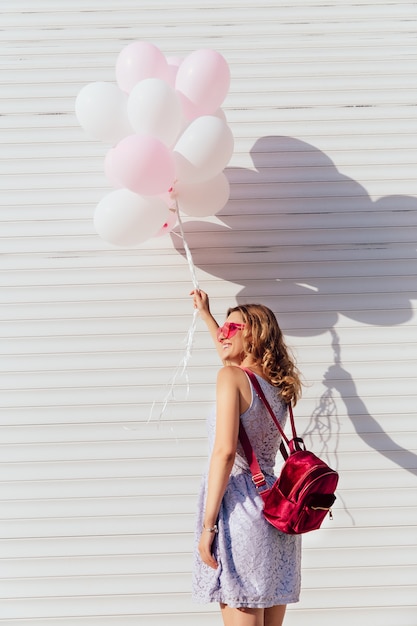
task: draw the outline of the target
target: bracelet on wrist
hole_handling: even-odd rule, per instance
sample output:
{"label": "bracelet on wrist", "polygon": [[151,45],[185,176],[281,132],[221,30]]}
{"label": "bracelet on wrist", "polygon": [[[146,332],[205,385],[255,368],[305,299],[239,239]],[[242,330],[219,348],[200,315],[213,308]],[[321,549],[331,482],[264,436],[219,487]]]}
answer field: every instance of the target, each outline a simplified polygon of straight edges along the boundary
{"label": "bracelet on wrist", "polygon": [[204,524],[203,525],[203,531],[209,532],[212,533],[218,533],[218,526],[215,524],[214,526],[206,528]]}

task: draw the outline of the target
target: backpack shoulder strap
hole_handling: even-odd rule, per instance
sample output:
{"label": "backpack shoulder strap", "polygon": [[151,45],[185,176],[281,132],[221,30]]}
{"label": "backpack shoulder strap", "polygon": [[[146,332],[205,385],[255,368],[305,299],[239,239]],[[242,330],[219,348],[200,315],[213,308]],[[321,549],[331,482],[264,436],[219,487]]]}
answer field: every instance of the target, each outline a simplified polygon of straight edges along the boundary
{"label": "backpack shoulder strap", "polygon": [[266,482],[265,477],[259,465],[258,461],[251,444],[249,438],[243,425],[240,419],[239,428],[239,439],[241,443],[247,459],[250,469],[252,475],[252,479],[257,489],[266,486]]}
{"label": "backpack shoulder strap", "polygon": [[[250,369],[242,368],[248,376],[258,396],[264,404],[278,429],[283,440],[280,446],[280,451],[285,461],[288,457],[288,453],[284,444],[284,440],[291,452],[294,448],[292,443],[288,438],[278,421],[265,395],[255,374]],[[295,447],[299,448],[299,443],[303,443],[297,434],[295,424],[291,403],[289,403],[288,406],[290,418],[292,434],[293,436],[293,442],[295,442]]]}

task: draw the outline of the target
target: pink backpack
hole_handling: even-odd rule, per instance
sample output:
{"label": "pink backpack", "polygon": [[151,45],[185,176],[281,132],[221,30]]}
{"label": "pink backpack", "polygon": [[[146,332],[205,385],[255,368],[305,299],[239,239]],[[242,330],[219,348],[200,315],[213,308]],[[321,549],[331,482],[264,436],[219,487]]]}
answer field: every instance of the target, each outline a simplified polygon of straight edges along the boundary
{"label": "pink backpack", "polygon": [[[274,414],[264,394],[256,377],[252,371],[242,368],[250,378],[258,396],[264,403],[279,430],[283,440],[280,449],[285,461],[279,476],[269,489],[242,423],[240,421],[239,438],[246,455],[251,471],[253,481],[264,502],[263,514],[267,521],[279,530],[288,534],[299,534],[311,531],[319,528],[328,512],[331,518],[331,507],[336,499],[335,492],[339,477],[337,472],[329,467],[326,463],[311,452],[307,451],[302,438],[297,436],[292,408],[289,404],[290,418],[293,438],[289,441]],[[284,442],[288,445],[289,452],[287,452]]]}

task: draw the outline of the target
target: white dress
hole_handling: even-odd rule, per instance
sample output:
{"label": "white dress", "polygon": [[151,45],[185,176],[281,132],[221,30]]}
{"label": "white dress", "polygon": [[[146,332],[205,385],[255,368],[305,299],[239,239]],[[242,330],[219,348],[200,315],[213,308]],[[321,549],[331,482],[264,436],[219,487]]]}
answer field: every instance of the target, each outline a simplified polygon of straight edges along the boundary
{"label": "white dress", "polygon": [[[207,474],[203,477],[197,512],[192,594],[195,601],[204,603],[219,602],[235,607],[265,608],[281,604],[295,603],[299,600],[301,573],[301,536],[281,533],[266,521],[262,513],[263,501],[256,491],[247,461],[239,442],[237,453],[221,506],[217,523],[219,531],[213,543],[213,552],[218,563],[216,570],[203,563],[197,550],[203,522],[207,483]],[[250,407],[241,417],[242,421],[267,482],[271,485],[275,481],[274,471],[275,461],[281,438],[279,432],[262,402],[255,393],[251,383],[252,399]],[[284,426],[287,415],[287,407],[278,394],[280,390],[258,376],[261,386],[280,424]],[[215,413],[207,421],[209,446],[211,451],[214,442],[215,426]]]}

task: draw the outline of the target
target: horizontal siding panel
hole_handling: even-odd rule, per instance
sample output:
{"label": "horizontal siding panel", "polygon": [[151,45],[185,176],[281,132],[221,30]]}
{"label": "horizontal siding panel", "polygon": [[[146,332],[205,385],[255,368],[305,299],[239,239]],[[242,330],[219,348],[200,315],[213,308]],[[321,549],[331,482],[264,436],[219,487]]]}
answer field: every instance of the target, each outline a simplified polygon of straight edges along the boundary
{"label": "horizontal siding panel", "polygon": [[158,442],[163,439],[172,439],[175,448],[177,439],[190,440],[194,443],[197,438],[203,438],[205,442],[205,425],[203,420],[188,420],[165,423],[156,420],[152,423],[124,424],[120,423],[108,424],[102,423],[95,425],[90,424],[74,425],[58,424],[49,426],[27,427],[0,427],[2,444],[29,443],[33,444],[64,441],[69,442],[123,441],[135,439],[139,439],[142,445],[148,445],[144,442]]}
{"label": "horizontal siding panel", "polygon": [[4,455],[2,462],[24,463],[29,462],[49,462],[100,461],[104,459],[124,460],[133,459],[138,459],[143,462],[147,459],[162,461],[164,459],[180,457],[192,449],[195,457],[205,457],[207,446],[205,439],[198,439],[181,442],[177,439],[173,441],[160,440],[156,441],[131,441],[113,442],[113,453],[111,442],[82,442],[66,443],[56,442],[49,444],[9,445],[2,445],[1,450]]}
{"label": "horizontal siding panel", "polygon": [[[358,0],[354,7],[344,4],[339,6],[328,3],[318,7],[314,0],[305,0],[302,7],[283,2],[282,6],[285,10],[285,16],[293,21],[298,20],[305,24],[305,9],[312,7],[315,11],[311,15],[311,22],[322,20],[329,17],[328,9],[331,5],[331,19],[337,21],[343,21],[349,16],[354,20],[375,19],[375,0]],[[246,7],[236,0],[229,0],[227,5],[217,0],[213,0],[210,7],[201,7],[199,12],[206,17],[213,17],[212,9],[222,9],[223,13],[230,14],[238,18],[239,21],[250,20],[255,22],[259,13],[254,14],[250,7]],[[104,8],[97,0],[90,0],[91,11],[101,9],[99,15],[94,14],[94,19],[101,24],[107,22],[112,25],[119,20],[123,24],[131,14],[131,1],[121,0],[119,4],[119,10],[116,15],[113,10]],[[76,0],[69,6],[55,8],[53,0],[43,0],[37,4],[39,11],[48,11],[52,9],[56,11],[51,18],[51,24],[61,15],[69,16],[73,15],[75,24],[79,25],[78,12],[85,9],[85,4],[80,0]],[[397,5],[378,5],[378,19],[398,17],[409,17],[414,4],[413,2],[402,2]],[[277,15],[281,17],[283,13],[272,0],[262,0],[258,6],[261,10],[268,9],[268,15],[272,18]],[[163,0],[155,0],[153,5],[146,7],[143,16],[146,23],[146,17],[163,8],[168,12],[169,8]],[[12,10],[5,8],[5,15],[12,23],[16,23],[15,11],[25,10],[26,4],[23,0],[16,0],[15,8]],[[179,0],[175,9],[185,9],[194,6],[192,0]],[[36,20],[30,15],[25,18],[29,25],[37,24]],[[183,20],[195,19],[194,15],[183,13]],[[241,11],[238,16],[231,11],[238,6]],[[92,19],[88,12],[83,11],[83,18]],[[41,19],[38,25],[43,25]],[[61,17],[57,23],[61,24]]]}
{"label": "horizontal siding panel", "polygon": [[[105,404],[97,403],[93,405],[59,405],[60,423],[82,423],[86,422],[99,423],[115,422],[115,418],[133,430],[137,429],[139,424],[152,420],[157,423],[161,418],[165,421],[172,418],[173,412],[171,411],[172,405],[168,407],[167,413],[161,414],[163,404],[159,405],[158,401],[166,398],[170,388],[166,388],[160,398],[155,394],[156,405],[138,403],[126,404]],[[57,423],[57,405],[35,406],[3,408],[1,412],[1,424],[40,424]],[[210,408],[203,404],[201,398],[199,401],[182,403],[180,411],[181,417],[185,419],[193,419],[207,416]],[[209,402],[214,403],[214,392],[212,391],[210,396],[205,399]],[[175,408],[178,409],[178,403]]]}
{"label": "horizontal siding panel", "polygon": [[[245,58],[249,63],[248,52],[254,50],[256,58],[264,58],[266,52],[271,53],[271,48],[285,55],[293,44],[295,36],[305,37],[298,58],[306,58],[310,49],[317,48],[321,51],[332,52],[337,43],[342,48],[352,48],[352,42],[342,45],[337,31],[346,30],[346,36],[354,36],[357,46],[365,57],[369,49],[375,48],[380,51],[379,59],[387,53],[388,46],[402,50],[408,41],[412,41],[412,31],[407,20],[402,21],[400,28],[387,32],[386,22],[374,20],[370,24],[353,23],[341,25],[334,22],[330,33],[323,37],[323,23],[318,23],[309,33],[308,23],[304,21],[300,28],[295,26],[290,32],[290,24],[282,23],[287,32],[285,34],[276,32],[280,22],[274,22],[269,32],[265,27],[265,22],[259,25],[262,47],[254,34],[250,39],[246,34]],[[158,29],[160,14],[153,25],[151,41],[162,47],[167,54],[182,55],[201,46],[201,38],[207,36],[207,24],[201,25],[199,19],[188,24],[188,32],[184,33],[180,43],[175,35],[165,41],[161,41],[166,33],[166,25],[162,26],[164,33]],[[90,52],[94,55],[100,47],[106,50],[107,68],[115,58],[121,46],[106,44],[106,39],[115,35],[114,26],[99,28],[99,35],[87,25],[86,30],[91,43],[97,40],[98,47],[90,46]],[[21,33],[17,27],[14,31],[6,31],[4,40],[9,42],[11,50],[16,43],[19,50],[28,53],[33,49],[30,45],[39,41],[39,29],[23,28]],[[137,39],[148,39],[148,32],[134,30],[129,33],[127,25],[123,23],[124,33],[122,44]],[[221,48],[232,57],[240,54],[230,29],[227,29],[226,43]],[[68,31],[68,35],[65,39],[66,43],[72,44],[72,50],[79,44],[80,27]],[[95,56],[91,56],[85,64],[84,74],[89,70],[92,76],[97,76],[100,69],[100,62],[96,68],[92,65]],[[61,28],[51,29],[49,36],[50,44],[60,40]],[[206,43],[212,47],[220,47],[217,38],[210,38]],[[240,37],[244,35],[240,22],[235,22]],[[369,25],[372,29],[374,47],[369,40]],[[317,41],[309,44],[310,35],[317,36]],[[248,26],[248,30],[258,25],[253,20]],[[112,58],[109,54],[109,49],[113,54]],[[184,45],[188,47],[184,53]],[[80,54],[78,48],[75,54]],[[361,58],[358,53],[355,58]],[[80,64],[80,71],[84,67]]]}
{"label": "horizontal siding panel", "polygon": [[[262,19],[253,19],[253,12],[246,6],[247,20],[237,20],[228,11],[224,16],[227,22],[232,21],[240,38],[248,42],[248,49],[255,48],[260,53],[269,50],[268,44],[276,51],[292,43],[296,36],[308,50],[309,39],[314,39],[313,35],[320,36],[317,46],[321,47],[333,45],[340,46],[342,35],[349,39],[344,41],[345,47],[351,47],[349,37],[356,35],[356,44],[366,49],[370,48],[369,31],[371,30],[376,45],[392,45],[396,43],[404,45],[404,41],[411,37],[410,19],[401,20],[401,14],[393,24],[388,20],[377,19],[375,10],[373,19],[363,19],[359,16],[351,21],[344,19],[332,21],[324,30],[322,20],[314,20],[314,11],[308,13],[309,17],[313,13],[312,18],[307,21],[305,13],[299,21],[273,20],[268,21],[269,11],[264,13]],[[115,25],[109,13],[109,21],[99,28],[93,10],[87,20],[80,24],[80,15],[85,19],[86,13],[72,14],[77,16],[77,22],[71,30],[71,20],[68,26],[68,31],[73,37],[67,35],[67,45],[70,40],[73,49],[81,32],[87,34],[90,40],[104,40],[109,37],[115,37]],[[202,13],[197,16],[191,10],[187,20],[187,11],[180,11],[182,39],[181,45],[193,43],[198,45],[198,41],[204,39],[213,45],[216,38],[207,37],[207,21]],[[35,40],[43,30],[43,23],[36,26],[29,23],[27,27],[5,30],[5,42],[23,42],[27,45]],[[177,50],[178,42],[175,46],[175,35],[166,37],[166,25],[160,26],[160,16],[158,12],[145,11],[143,6],[141,13],[142,20],[147,14],[152,25],[152,40],[157,42],[163,38],[167,47],[171,45]],[[236,51],[236,42],[232,36],[233,32],[228,24],[222,28],[223,20],[216,20],[217,38],[230,39],[229,46]],[[49,46],[55,41],[60,42],[62,21],[69,16],[65,14],[56,22],[52,20],[48,35]],[[123,21],[119,27],[124,27],[122,35],[127,39],[134,39],[138,34],[138,28],[129,29]],[[255,42],[260,36],[263,45],[256,47]],[[149,33],[141,30],[139,36],[145,36]],[[161,5],[165,13],[167,9],[166,3]],[[401,34],[405,35],[402,42],[400,38]],[[181,7],[175,6],[175,12]],[[278,47],[274,37],[278,38]],[[166,18],[173,16],[166,13]],[[242,11],[241,4],[238,11]],[[186,4],[183,8],[191,6]]]}
{"label": "horizontal siding panel", "polygon": [[[0,392],[0,399],[4,407],[9,408],[15,407],[50,406],[104,405],[110,402],[114,405],[131,404],[141,405],[145,403],[152,405],[158,398],[161,388],[157,383],[152,387],[127,386],[121,387],[113,387],[67,388],[31,389],[22,393],[22,390]],[[189,400],[197,402],[203,397],[207,398],[211,390],[207,391],[202,387],[190,386]],[[165,396],[170,391],[168,387],[165,394],[160,396],[161,403]]]}
{"label": "horizontal siding panel", "polygon": [[[322,548],[320,552],[320,564],[323,568],[339,566],[341,563],[345,567],[358,567],[365,562],[372,563],[374,567],[382,567],[398,565],[415,565],[415,550],[400,546],[394,548],[391,546],[386,546],[363,548],[359,549],[352,546],[343,547],[328,549]],[[305,549],[303,556],[304,568],[313,570],[317,565],[317,552],[314,550]],[[339,580],[343,577],[339,576]]]}
{"label": "horizontal siding panel", "polygon": [[388,489],[392,489],[412,488],[415,483],[415,479],[416,471],[415,467],[410,467],[408,472],[404,472],[404,467],[400,464],[396,465],[392,464],[391,468],[383,470],[369,469],[364,472],[362,465],[356,464],[353,470],[350,466],[342,471],[341,486],[348,496],[348,490],[358,490],[363,489],[372,491],[386,487]]}
{"label": "horizontal siding panel", "polygon": [[153,594],[158,586],[161,594],[170,593],[186,593],[189,582],[189,573],[184,574],[177,572],[173,574],[161,574],[160,572],[156,575],[148,573],[141,575],[120,575],[113,578],[106,576],[53,577],[45,578],[38,577],[33,579],[26,578],[20,581],[6,580],[1,581],[5,596],[12,599],[17,598],[26,599],[39,597],[58,598],[69,597],[69,590],[73,590],[74,594],[78,596],[107,595],[118,596],[138,593],[143,594]]}
{"label": "horizontal siding panel", "polygon": [[139,533],[144,534],[164,534],[169,523],[171,533],[192,532],[194,528],[194,514],[170,514],[166,512],[162,515],[112,516],[105,516],[85,518],[70,517],[70,519],[52,518],[37,520],[17,520],[0,522],[0,538],[5,539],[92,536],[97,535],[135,535]]}
{"label": "horizontal siding panel", "polygon": [[86,557],[90,556],[115,555],[142,555],[190,553],[193,543],[193,533],[184,531],[177,533],[172,532],[153,534],[140,533],[128,535],[113,535],[101,536],[95,535],[88,537],[79,536],[31,538],[19,538],[12,541],[0,539],[0,544],[4,558],[39,558],[50,557],[71,558],[77,555]]}
{"label": "horizontal siding panel", "polygon": [[0,614],[5,618],[12,619],[33,618],[48,618],[60,616],[73,617],[81,617],[101,615],[112,615],[117,618],[121,615],[141,614],[142,615],[151,614],[161,610],[161,606],[170,607],[161,613],[168,616],[171,612],[181,612],[189,610],[190,602],[189,594],[143,594],[137,593],[132,595],[122,594],[120,596],[108,595],[83,597],[79,596],[72,596],[70,601],[66,598],[53,598],[41,597],[34,599],[0,600]]}
{"label": "horizontal siding panel", "polygon": [[[77,479],[51,478],[40,479],[24,473],[24,468],[20,468],[15,472],[10,472],[10,480],[0,482],[0,500],[7,501],[10,506],[17,502],[18,506],[22,505],[35,490],[38,498],[46,500],[48,505],[53,499],[88,499],[100,497],[111,498],[148,497],[152,496],[161,498],[186,495],[195,497],[201,482],[201,476],[196,474],[195,476],[187,475],[185,479],[171,476],[136,476],[116,478],[112,477],[103,478],[89,477],[87,471],[85,476]],[[154,494],[163,494],[159,496]]]}
{"label": "horizontal siding panel", "polygon": [[[39,264],[43,263],[51,267],[34,269],[35,261],[26,269],[18,269],[11,271],[6,269],[0,270],[1,286],[17,292],[22,288],[42,287],[52,289],[59,285],[77,287],[87,285],[91,286],[108,285],[137,286],[140,278],[140,286],[152,282],[166,282],[166,268],[155,265],[150,261],[148,265],[140,269],[134,266],[124,265],[121,258],[120,266],[102,268],[103,260],[96,260],[97,267],[88,268],[88,259],[81,260],[85,267],[53,268],[51,261],[38,259]],[[304,281],[309,277],[316,281],[319,273],[321,280],[327,278],[347,279],[349,284],[354,278],[388,276],[398,277],[413,276],[414,267],[407,260],[397,259],[382,267],[380,261],[369,261],[365,266],[362,261],[354,260],[331,264],[317,261],[310,264],[306,267],[304,263],[259,262],[256,267],[243,261],[228,268],[236,280],[258,279],[261,271],[265,281],[278,278],[284,274],[285,281],[294,280]],[[213,276],[224,268],[222,263],[205,265],[205,281],[213,281]],[[173,257],[171,264],[184,267],[184,263]],[[120,272],[122,268],[124,281],[120,284]],[[391,226],[388,215],[387,226]],[[379,223],[384,218],[378,216]],[[332,218],[328,215],[326,221]],[[74,265],[78,262],[74,258]]]}
{"label": "horizontal siding panel", "polygon": [[11,559],[3,561],[1,572],[2,578],[7,574],[9,580],[20,578],[20,567],[26,572],[27,579],[34,578],[38,576],[46,577],[51,576],[81,576],[85,580],[87,576],[94,576],[144,574],[159,574],[162,570],[167,574],[176,574],[180,573],[189,574],[191,554],[173,553],[172,554],[126,555],[91,557],[79,557],[75,556],[62,560],[57,558],[27,559]]}
{"label": "horizontal siding panel", "polygon": [[319,568],[305,571],[303,583],[305,590],[320,588],[327,584],[329,575],[333,582],[332,587],[333,589],[349,587],[351,589],[359,586],[364,587],[370,585],[380,586],[392,585],[392,593],[396,595],[396,590],[404,587],[409,589],[409,598],[411,598],[411,589],[413,581],[417,581],[417,564],[401,567],[390,566],[388,570],[384,567],[348,567]]}
{"label": "horizontal siding panel", "polygon": [[334,521],[326,521],[324,526],[320,529],[321,533],[308,533],[303,537],[304,549],[312,548],[318,551],[316,564],[319,562],[321,548],[322,549],[346,548],[346,546],[354,546],[357,548],[381,547],[388,546],[394,547],[399,546],[406,546],[411,539],[414,529],[410,526],[402,526],[400,533],[396,526],[388,526],[384,528],[380,526],[373,528],[349,525],[351,527],[335,528]]}
{"label": "horizontal siding panel", "polygon": [[164,477],[172,474],[180,477],[197,476],[207,464],[199,457],[182,458],[170,457],[169,468],[161,465],[161,459],[147,459],[146,461],[139,459],[124,460],[112,459],[89,461],[45,462],[14,463],[10,466],[13,470],[12,474],[16,479],[20,476],[24,476],[27,481],[31,475],[33,480],[45,480],[52,475],[57,479],[82,479],[86,477],[92,478],[134,478],[140,476]]}
{"label": "horizontal siding panel", "polygon": [[[319,588],[305,590],[303,597],[302,604],[313,605],[315,609],[320,609],[325,603],[328,608],[335,608],[338,597],[347,604],[349,602],[348,598],[351,593],[355,594],[356,602],[356,606],[372,606],[387,607],[392,606],[392,596],[394,596],[399,605],[413,606],[413,593],[414,585],[398,586],[393,591],[391,586],[372,586],[372,584],[365,587],[356,586],[338,590]],[[325,602],[328,595],[328,603]]]}
{"label": "horizontal siding panel", "polygon": [[175,456],[185,455],[190,449],[194,451],[194,456],[204,456],[207,451],[207,444],[204,438],[185,441],[175,440],[175,442],[162,440],[156,441],[149,440],[145,442],[139,441],[89,442],[56,442],[49,444],[36,443],[23,445],[1,445],[2,462],[19,462],[56,461],[99,460],[107,458],[123,459],[138,458],[142,460],[150,458],[166,459]]}
{"label": "horizontal siding panel", "polygon": [[154,496],[156,495],[146,496],[139,493],[135,497],[95,498],[71,498],[65,499],[57,497],[53,500],[14,501],[5,505],[1,516],[1,520],[14,519],[36,519],[48,517],[63,518],[109,516],[116,510],[118,516],[152,515],[163,515],[168,510],[175,514],[194,514],[196,499],[195,494],[187,495],[183,494],[179,495],[174,487],[173,495]]}

